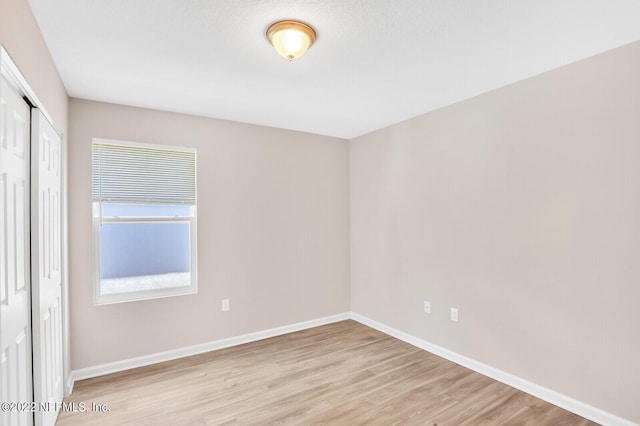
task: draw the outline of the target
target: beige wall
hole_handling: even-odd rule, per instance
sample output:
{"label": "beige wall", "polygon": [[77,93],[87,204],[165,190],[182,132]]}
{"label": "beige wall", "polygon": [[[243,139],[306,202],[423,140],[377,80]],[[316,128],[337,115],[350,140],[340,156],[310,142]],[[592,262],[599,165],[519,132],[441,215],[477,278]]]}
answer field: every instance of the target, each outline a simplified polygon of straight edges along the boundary
{"label": "beige wall", "polygon": [[[350,141],[351,235],[351,293],[352,311],[622,417],[640,422],[640,308],[640,57],[640,43],[636,43],[494,91]],[[450,306],[459,308],[460,322],[448,320]],[[423,313],[423,300],[431,300],[432,314]]]}
{"label": "beige wall", "polygon": [[[7,51],[50,116],[56,129],[63,134],[63,149],[66,155],[68,116],[68,96],[34,17],[27,0],[0,0],[0,43]],[[64,359],[65,373],[70,373],[70,361],[69,350],[66,350]],[[65,318],[66,340],[68,333],[68,309],[64,311]],[[67,280],[63,275],[64,297],[67,298]]]}
{"label": "beige wall", "polygon": [[66,91],[38,26],[34,18],[27,0],[0,0],[0,42],[8,52],[52,118],[57,129],[66,135],[67,123],[68,99]]}
{"label": "beige wall", "polygon": [[[348,145],[344,140],[258,126],[81,100],[70,99],[70,201],[71,310],[72,366],[77,369],[207,342],[349,311],[349,256]],[[198,257],[199,294],[194,295],[100,306],[93,306],[91,201],[91,137],[197,147],[198,165]],[[230,298],[231,312],[221,313],[220,300]]]}

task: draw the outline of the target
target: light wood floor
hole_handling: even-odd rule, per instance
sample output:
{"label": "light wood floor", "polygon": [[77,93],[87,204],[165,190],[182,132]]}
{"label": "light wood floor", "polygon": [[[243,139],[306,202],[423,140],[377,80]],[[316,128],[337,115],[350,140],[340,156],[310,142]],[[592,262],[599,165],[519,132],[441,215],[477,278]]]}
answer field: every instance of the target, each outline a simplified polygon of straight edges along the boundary
{"label": "light wood floor", "polygon": [[293,424],[324,424],[347,425],[365,424],[454,425],[583,425],[594,424],[576,415],[353,321],[337,323],[217,351],[77,382],[73,393],[65,402],[85,403],[86,410],[91,411],[91,403],[107,404],[109,413],[85,412],[61,412],[57,425],[209,425],[232,424],[244,425]]}

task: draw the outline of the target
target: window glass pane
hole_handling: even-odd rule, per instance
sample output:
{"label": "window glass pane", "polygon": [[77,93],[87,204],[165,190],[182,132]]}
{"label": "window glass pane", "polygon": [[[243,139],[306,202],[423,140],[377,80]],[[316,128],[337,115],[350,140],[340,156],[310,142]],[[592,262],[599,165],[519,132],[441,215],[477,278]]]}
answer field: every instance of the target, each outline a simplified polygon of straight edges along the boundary
{"label": "window glass pane", "polygon": [[102,215],[106,217],[187,217],[192,216],[192,207],[188,205],[170,205],[148,204],[134,204],[112,203],[102,203]]}
{"label": "window glass pane", "polygon": [[100,294],[110,294],[170,287],[189,286],[191,282],[190,226],[189,222],[168,223],[104,223],[100,228]]}

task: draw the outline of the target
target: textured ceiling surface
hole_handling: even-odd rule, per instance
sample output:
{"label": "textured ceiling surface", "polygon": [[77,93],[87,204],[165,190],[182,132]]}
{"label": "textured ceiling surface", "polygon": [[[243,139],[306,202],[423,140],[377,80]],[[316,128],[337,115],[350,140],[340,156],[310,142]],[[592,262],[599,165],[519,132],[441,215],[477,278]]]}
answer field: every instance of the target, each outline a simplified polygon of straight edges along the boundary
{"label": "textured ceiling surface", "polygon": [[[640,0],[108,0],[29,0],[34,13],[70,96],[93,100],[199,115],[347,138],[351,138],[558,67],[640,39]],[[313,25],[319,34],[316,43],[304,57],[290,63],[276,54],[263,35],[270,24],[281,19],[298,19]]]}

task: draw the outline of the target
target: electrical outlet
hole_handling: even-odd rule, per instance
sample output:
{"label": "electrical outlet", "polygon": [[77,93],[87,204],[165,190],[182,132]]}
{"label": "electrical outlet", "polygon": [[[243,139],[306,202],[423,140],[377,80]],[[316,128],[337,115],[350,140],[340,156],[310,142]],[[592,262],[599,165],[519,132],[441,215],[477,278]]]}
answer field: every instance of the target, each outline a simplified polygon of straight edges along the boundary
{"label": "electrical outlet", "polygon": [[450,317],[451,321],[458,322],[458,309],[452,307],[450,311]]}
{"label": "electrical outlet", "polygon": [[430,301],[424,301],[424,312],[427,313],[431,313],[431,306]]}
{"label": "electrical outlet", "polygon": [[223,312],[230,311],[230,300],[228,299],[223,299],[221,304],[222,310]]}

